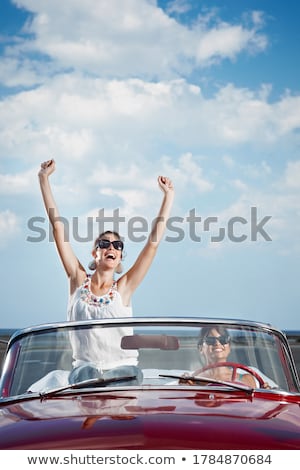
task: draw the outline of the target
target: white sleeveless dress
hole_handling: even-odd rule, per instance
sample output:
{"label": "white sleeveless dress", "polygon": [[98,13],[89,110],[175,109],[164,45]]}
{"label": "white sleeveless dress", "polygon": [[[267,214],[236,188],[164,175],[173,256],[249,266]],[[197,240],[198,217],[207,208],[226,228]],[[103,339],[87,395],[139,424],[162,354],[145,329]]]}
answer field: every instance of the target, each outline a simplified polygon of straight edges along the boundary
{"label": "white sleeveless dress", "polygon": [[[70,336],[73,352],[73,368],[85,365],[90,365],[97,368],[100,372],[124,365],[137,365],[138,355],[137,350],[125,350],[121,349],[120,342],[122,337],[134,334],[131,327],[117,327],[112,328],[97,328],[82,330],[79,332],[71,332]],[[120,294],[117,289],[117,282],[114,282],[112,287],[105,295],[98,297],[91,292],[91,276],[88,276],[82,285],[70,296],[68,306],[68,320],[73,321],[101,319],[131,317],[132,315],[132,307],[124,305]]]}

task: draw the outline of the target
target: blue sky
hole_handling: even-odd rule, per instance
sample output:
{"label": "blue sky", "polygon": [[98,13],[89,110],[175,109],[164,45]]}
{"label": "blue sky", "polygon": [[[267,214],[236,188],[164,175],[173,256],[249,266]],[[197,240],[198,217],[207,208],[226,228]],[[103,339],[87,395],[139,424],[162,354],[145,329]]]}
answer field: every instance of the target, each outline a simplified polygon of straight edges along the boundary
{"label": "blue sky", "polygon": [[[55,157],[57,169],[52,176],[53,190],[62,215],[68,221],[71,241],[80,260],[87,266],[98,227],[94,220],[102,207],[107,218],[117,209],[125,221],[118,227],[126,240],[125,270],[129,268],[144,244],[135,240],[146,233],[160,205],[161,195],[156,182],[159,173],[171,177],[176,189],[176,198],[168,231],[152,267],[133,299],[134,315],[211,316],[249,319],[271,323],[281,329],[299,329],[300,227],[300,157],[299,2],[186,0],[165,1],[145,0],[51,0],[0,0],[0,192],[0,232],[2,328],[26,327],[36,323],[66,320],[68,283],[51,239],[39,190],[37,175],[41,161]],[[130,229],[135,217],[143,218],[145,231],[132,233]]]}

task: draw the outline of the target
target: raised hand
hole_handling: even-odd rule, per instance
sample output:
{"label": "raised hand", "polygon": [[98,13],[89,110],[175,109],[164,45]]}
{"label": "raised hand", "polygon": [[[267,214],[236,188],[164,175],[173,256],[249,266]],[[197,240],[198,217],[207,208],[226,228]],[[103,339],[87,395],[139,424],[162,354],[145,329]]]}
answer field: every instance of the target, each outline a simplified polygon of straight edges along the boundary
{"label": "raised hand", "polygon": [[159,176],[158,178],[158,182],[159,186],[164,193],[170,192],[175,190],[174,189],[172,181],[167,177],[163,176]]}
{"label": "raised hand", "polygon": [[41,167],[39,172],[39,176],[46,175],[46,176],[50,176],[55,170],[55,163],[54,159],[50,159],[52,160],[48,160],[42,163],[41,162]]}

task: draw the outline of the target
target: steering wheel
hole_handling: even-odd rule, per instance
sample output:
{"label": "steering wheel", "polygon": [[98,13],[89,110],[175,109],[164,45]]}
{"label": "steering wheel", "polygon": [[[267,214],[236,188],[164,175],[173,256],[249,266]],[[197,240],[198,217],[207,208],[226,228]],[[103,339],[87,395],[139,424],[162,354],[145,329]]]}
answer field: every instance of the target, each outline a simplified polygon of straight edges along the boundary
{"label": "steering wheel", "polygon": [[232,374],[231,381],[235,382],[236,381],[237,371],[239,369],[246,371],[256,379],[262,388],[265,382],[265,381],[257,372],[253,370],[249,367],[245,365],[240,363],[230,362],[221,362],[217,363],[210,364],[200,369],[199,368],[196,372],[197,375],[208,370],[214,369],[220,367],[228,367],[232,369]]}

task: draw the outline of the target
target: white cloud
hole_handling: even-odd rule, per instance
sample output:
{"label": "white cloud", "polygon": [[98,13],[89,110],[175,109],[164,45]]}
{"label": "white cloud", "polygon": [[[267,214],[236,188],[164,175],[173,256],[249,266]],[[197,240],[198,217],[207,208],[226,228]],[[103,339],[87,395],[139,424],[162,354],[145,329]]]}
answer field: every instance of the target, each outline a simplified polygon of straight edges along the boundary
{"label": "white cloud", "polygon": [[296,189],[299,193],[300,196],[300,160],[292,162],[288,162],[287,168],[286,168],[284,176],[284,183],[287,189]]}
{"label": "white cloud", "polygon": [[19,232],[20,228],[20,223],[18,218],[15,213],[9,210],[5,210],[5,211],[0,212],[0,248],[6,247],[6,243],[11,242],[11,239]]}
{"label": "white cloud", "polygon": [[240,170],[244,175],[245,178],[249,179],[249,178],[254,180],[257,179],[261,179],[261,177],[272,174],[271,173],[271,167],[264,161],[255,164],[251,164],[251,163],[243,165],[240,165]]}
{"label": "white cloud", "polygon": [[236,179],[232,181],[232,186],[240,191],[245,192],[247,190],[248,186],[247,184],[240,179]]}
{"label": "white cloud", "polygon": [[36,178],[36,174],[34,174],[33,170],[29,170],[22,173],[8,174],[0,174],[0,194],[4,195],[13,194],[22,194],[31,192],[34,189],[32,184],[33,178]]}
{"label": "white cloud", "polygon": [[[11,170],[0,177],[2,194],[31,192],[32,178],[35,182],[39,162],[53,156],[58,164],[56,193],[60,201],[71,203],[76,197],[83,201],[94,190],[96,195],[120,201],[126,214],[145,210],[158,202],[159,193],[155,192],[157,169],[173,178],[180,195],[191,188],[196,194],[210,192],[217,184],[198,155],[205,148],[212,150],[211,169],[222,148],[224,169],[230,172],[229,182],[245,197],[271,202],[270,186],[254,194],[251,179],[272,176],[270,160],[257,163],[257,154],[249,157],[238,151],[244,143],[262,149],[269,145],[273,150],[284,137],[294,146],[298,138],[300,97],[287,93],[275,101],[270,99],[271,85],[262,84],[256,91],[229,84],[219,88],[215,94],[206,98],[200,87],[177,76],[192,70],[196,63],[201,66],[226,58],[234,60],[241,51],[260,51],[267,47],[267,38],[258,31],[264,25],[261,12],[253,12],[252,19],[242,19],[240,23],[231,24],[220,21],[215,11],[211,10],[191,25],[182,24],[169,16],[153,2],[138,0],[110,1],[52,0],[19,0],[17,4],[37,14],[27,28],[31,36],[6,49],[6,55],[0,65],[0,75],[8,86],[38,84],[36,88],[3,98],[0,104],[0,156],[5,163],[10,159],[26,161],[30,168],[36,167],[35,173],[14,174]],[[280,184],[293,190],[297,188],[298,165],[290,163]],[[185,2],[174,2],[168,6],[178,13],[186,8]],[[284,211],[289,201],[278,194],[278,207]],[[44,54],[52,59],[43,60]]]}
{"label": "white cloud", "polygon": [[[13,57],[2,57],[0,64],[0,70],[1,82],[5,84],[8,87],[16,87],[20,86],[27,87],[41,83],[47,76],[41,72],[43,67],[31,60],[23,60]],[[37,69],[36,71],[35,65],[37,65]]]}
{"label": "white cloud", "polygon": [[112,168],[108,163],[99,162],[94,168],[92,173],[87,182],[92,184],[101,187],[101,192],[106,191],[113,187],[123,188],[130,185],[134,182],[135,187],[140,188],[145,186],[149,189],[149,183],[145,181],[143,169],[142,167],[138,167],[135,163],[126,164],[126,162],[120,163]]}
{"label": "white cloud", "polygon": [[180,155],[178,161],[168,156],[163,156],[161,163],[161,167],[165,175],[170,177],[176,185],[174,186],[180,190],[178,191],[189,191],[194,190],[201,193],[207,192],[212,190],[214,186],[212,182],[207,179],[204,175],[203,168],[199,165],[198,160],[191,152]]}
{"label": "white cloud", "polygon": [[56,77],[39,88],[4,98],[0,104],[0,144],[2,157],[23,158],[35,163],[53,156],[67,161],[76,160],[109,158],[113,162],[122,156],[130,161],[158,157],[153,154],[153,147],[159,144],[162,149],[170,141],[187,149],[201,148],[204,144],[213,147],[236,146],[242,143],[270,144],[285,136],[289,136],[290,143],[298,137],[292,133],[299,125],[297,115],[300,103],[298,97],[283,97],[273,104],[266,101],[265,91],[256,92],[228,85],[218,91],[216,95],[207,99],[202,95],[200,87],[190,85],[184,80],[175,80],[156,83],[150,83],[139,79],[123,80],[104,80],[94,79],[74,75]]}
{"label": "white cloud", "polygon": [[[262,227],[271,238],[272,242],[267,242],[259,232],[257,234],[257,241],[254,242],[259,246],[271,243],[274,255],[290,256],[292,254],[300,254],[300,161],[294,162],[287,162],[283,176],[262,187],[254,186],[248,182],[237,179],[231,182],[235,188],[239,190],[239,196],[230,204],[218,213],[218,222],[215,226],[218,234],[217,227],[224,227],[227,234],[228,226],[228,221],[234,217],[243,218],[247,223],[238,223],[234,224],[234,236],[238,236],[246,234],[247,238],[243,243],[253,245],[251,238],[251,207],[254,207],[257,212],[257,224],[266,217],[272,216]],[[226,250],[238,244],[230,242],[226,236],[224,242],[220,243],[219,249]],[[269,173],[269,168],[263,161],[257,168],[256,178],[259,172],[263,172],[264,166],[267,176]],[[256,224],[254,216],[253,223],[254,229]],[[213,243],[208,248],[214,249]]]}
{"label": "white cloud", "polygon": [[[156,176],[151,165],[147,165],[147,172],[143,167],[133,163],[128,165],[125,161],[112,168],[108,163],[101,163],[95,167],[92,174],[88,179],[87,183],[98,189],[100,196],[108,196],[112,201],[111,205],[115,204],[116,199],[118,202],[118,207],[124,216],[126,213],[126,217],[130,217],[142,214],[146,216],[147,212],[151,209],[152,202],[157,203],[157,187]],[[99,209],[94,209],[93,214],[97,213]],[[111,207],[106,207],[110,210],[114,209]]]}
{"label": "white cloud", "polygon": [[[246,23],[234,24],[224,23],[214,14],[200,16],[198,21],[190,25],[183,24],[171,17],[154,3],[146,0],[87,0],[83,2],[79,0],[52,0],[51,2],[38,0],[18,0],[17,5],[34,13],[32,20],[27,24],[25,30],[31,37],[6,50],[7,57],[12,57],[13,64],[7,64],[8,69],[18,69],[20,79],[23,75],[25,85],[34,79],[36,64],[32,66],[22,59],[19,65],[15,63],[17,56],[22,57],[27,54],[29,58],[35,52],[50,57],[59,72],[71,68],[102,76],[126,77],[139,75],[153,79],[165,79],[191,72],[195,66],[208,65],[212,62],[228,58],[233,59],[243,50],[263,51],[267,44],[266,36],[259,32],[260,24],[253,15],[252,26],[248,27]],[[187,3],[177,1],[169,5],[169,9],[179,13],[187,10]],[[12,78],[6,74],[2,78],[7,84],[11,83]]]}
{"label": "white cloud", "polygon": [[189,1],[190,0],[172,0],[174,1],[169,1],[167,4],[167,10],[166,10],[168,14],[174,14],[172,13],[178,14],[182,14],[188,12],[192,7]]}
{"label": "white cloud", "polygon": [[247,48],[259,50],[263,50],[266,48],[267,42],[266,38],[257,34],[256,30],[246,30],[242,25],[234,26],[227,24],[221,23],[216,27],[211,29],[204,34],[198,45],[196,55],[197,62],[200,64],[212,63],[217,59],[218,61],[224,58],[234,59],[238,53]]}
{"label": "white cloud", "polygon": [[288,93],[274,106],[275,115],[277,118],[276,126],[278,131],[278,134],[283,135],[296,129],[298,132],[300,128],[300,115],[299,111],[300,107],[300,95],[293,96]]}
{"label": "white cloud", "polygon": [[[157,179],[159,175],[169,176],[173,181],[176,193],[176,210],[180,211],[181,199],[182,194],[192,191],[203,193],[213,190],[213,184],[206,178],[203,170],[199,164],[198,159],[191,154],[185,154],[175,158],[163,157],[157,162],[144,162],[142,166],[134,163],[120,162],[117,166],[113,166],[108,162],[100,162],[84,180],[73,196],[83,201],[89,195],[94,208],[90,209],[83,217],[97,217],[99,209],[104,207],[106,215],[112,214],[115,209],[120,210],[120,215],[125,216],[127,220],[131,217],[140,216],[147,218],[151,218],[156,215],[162,199],[162,193],[158,185]],[[54,187],[54,193],[58,195],[60,203],[72,202],[66,187]]]}

